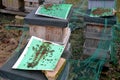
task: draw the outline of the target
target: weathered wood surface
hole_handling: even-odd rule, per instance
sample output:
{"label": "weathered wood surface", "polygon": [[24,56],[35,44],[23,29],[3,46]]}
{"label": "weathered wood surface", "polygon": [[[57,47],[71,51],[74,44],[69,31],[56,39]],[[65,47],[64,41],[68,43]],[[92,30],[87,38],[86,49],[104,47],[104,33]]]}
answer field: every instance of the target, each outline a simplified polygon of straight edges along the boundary
{"label": "weathered wood surface", "polygon": [[2,0],[2,3],[7,9],[12,10],[19,10],[20,4],[19,6],[19,1],[17,0]]}
{"label": "weathered wood surface", "polygon": [[[106,27],[105,29],[105,25],[101,24],[91,23],[86,23],[85,25],[84,34],[85,38],[89,38],[98,39],[107,40],[111,39],[112,34],[111,31],[111,26],[106,26]],[[103,34],[104,30],[105,32],[104,37]]]}
{"label": "weathered wood surface", "polygon": [[70,29],[71,28],[66,27],[68,28],[64,28],[49,26],[41,26],[33,25],[29,25],[30,29],[30,36],[34,36],[44,39],[58,43],[63,45],[66,46],[66,44],[67,44],[70,37],[71,32]]}

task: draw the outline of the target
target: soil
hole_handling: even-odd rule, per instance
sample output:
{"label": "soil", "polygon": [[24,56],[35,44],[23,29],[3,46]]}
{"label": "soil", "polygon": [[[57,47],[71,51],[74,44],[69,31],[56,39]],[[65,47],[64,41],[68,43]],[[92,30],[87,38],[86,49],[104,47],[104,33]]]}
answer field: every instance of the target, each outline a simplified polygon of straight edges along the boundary
{"label": "soil", "polygon": [[21,32],[19,31],[13,31],[15,30],[8,31],[3,28],[5,27],[1,27],[4,25],[0,26],[0,66],[3,64],[12,53],[16,48],[18,45],[18,41],[21,34]]}
{"label": "soil", "polygon": [[6,29],[6,27],[8,24],[12,24],[13,20],[14,20],[14,16],[12,15],[6,15],[8,14],[4,15],[0,13],[0,67],[7,61],[14,52],[18,46],[19,41],[22,34],[22,31],[20,30],[11,30],[13,29],[9,30],[11,29]]}

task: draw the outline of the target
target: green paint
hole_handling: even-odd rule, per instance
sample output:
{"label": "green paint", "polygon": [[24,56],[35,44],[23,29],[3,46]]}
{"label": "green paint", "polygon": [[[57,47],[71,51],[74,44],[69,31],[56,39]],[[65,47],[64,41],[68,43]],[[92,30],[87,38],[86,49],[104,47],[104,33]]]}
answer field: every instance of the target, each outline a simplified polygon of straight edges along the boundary
{"label": "green paint", "polygon": [[37,15],[41,15],[46,16],[57,18],[63,19],[67,19],[67,17],[72,6],[72,4],[52,4],[50,7],[49,5],[47,9],[44,5],[40,6],[36,12]]}
{"label": "green paint", "polygon": [[61,56],[63,52],[64,48],[62,45],[54,44],[52,43],[54,42],[43,42],[43,41],[36,38],[37,37],[32,37],[29,43],[26,47],[24,51],[25,53],[24,57],[20,62],[20,63],[17,67],[17,69],[33,70],[54,70],[55,66],[56,68],[57,63]]}

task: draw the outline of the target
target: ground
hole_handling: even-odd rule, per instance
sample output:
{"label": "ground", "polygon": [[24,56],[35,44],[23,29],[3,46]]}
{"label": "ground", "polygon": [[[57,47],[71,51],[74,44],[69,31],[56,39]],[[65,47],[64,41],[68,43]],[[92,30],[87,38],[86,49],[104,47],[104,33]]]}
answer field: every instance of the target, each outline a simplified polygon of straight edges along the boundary
{"label": "ground", "polygon": [[8,14],[4,15],[0,13],[0,66],[2,66],[5,62],[11,55],[13,52],[14,54],[14,52],[18,46],[19,41],[22,34],[22,31],[20,30],[11,30],[6,28],[7,25],[12,23],[14,20],[14,15],[6,15]]}

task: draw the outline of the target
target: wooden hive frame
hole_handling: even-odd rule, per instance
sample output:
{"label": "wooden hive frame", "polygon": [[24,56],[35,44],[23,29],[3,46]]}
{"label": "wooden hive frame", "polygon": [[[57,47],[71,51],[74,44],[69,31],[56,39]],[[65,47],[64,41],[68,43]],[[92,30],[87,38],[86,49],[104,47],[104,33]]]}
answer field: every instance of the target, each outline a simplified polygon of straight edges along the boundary
{"label": "wooden hive frame", "polygon": [[[99,48],[99,45],[101,45],[100,42],[101,40],[99,39],[93,39],[87,38],[84,43],[83,47],[84,49],[83,50],[83,54],[87,56],[92,56],[90,55],[98,54],[96,56],[98,57],[96,58],[101,58],[105,56],[105,52],[106,54],[106,58],[109,59],[110,59],[110,50],[111,46],[110,48],[111,45],[110,44],[105,47],[107,49],[101,48]],[[106,41],[104,40],[102,40],[103,43]],[[96,50],[97,50],[97,51],[96,52]]]}
{"label": "wooden hive frame", "polygon": [[51,26],[41,26],[33,25],[29,25],[30,29],[29,34],[31,35],[29,36],[34,36],[47,40],[52,41],[59,44],[66,46],[68,42],[70,37],[71,31],[69,27],[63,28]]}
{"label": "wooden hive frame", "polygon": [[[106,30],[106,33],[104,34],[104,36],[102,36],[103,34],[104,25],[103,24],[97,24],[97,23],[87,23],[85,24],[84,35],[86,38],[102,39],[102,37],[105,37],[104,39],[111,39],[112,33],[111,33],[111,26],[108,25],[105,30]],[[106,37],[105,36],[106,36]]]}

